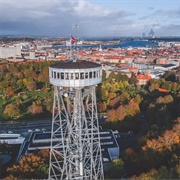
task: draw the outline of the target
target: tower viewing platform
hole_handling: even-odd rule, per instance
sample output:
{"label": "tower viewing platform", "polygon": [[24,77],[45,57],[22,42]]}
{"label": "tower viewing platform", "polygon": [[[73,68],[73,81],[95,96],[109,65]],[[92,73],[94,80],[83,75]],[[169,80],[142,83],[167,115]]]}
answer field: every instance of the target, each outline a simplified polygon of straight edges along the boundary
{"label": "tower viewing platform", "polygon": [[66,87],[73,87],[73,88],[89,86],[96,85],[102,82],[102,69],[101,65],[96,63],[82,60],[78,60],[80,61],[62,61],[58,63],[51,65],[49,68],[50,83],[53,85],[57,86]]}

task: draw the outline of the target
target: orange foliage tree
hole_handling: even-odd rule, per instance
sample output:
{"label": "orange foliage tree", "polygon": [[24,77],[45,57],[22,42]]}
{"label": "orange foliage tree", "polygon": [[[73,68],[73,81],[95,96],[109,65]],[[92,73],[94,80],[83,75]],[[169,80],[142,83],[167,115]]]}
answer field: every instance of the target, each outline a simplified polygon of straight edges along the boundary
{"label": "orange foliage tree", "polygon": [[28,107],[29,112],[33,115],[35,115],[39,114],[43,112],[42,106],[37,105],[34,101],[32,105]]}
{"label": "orange foliage tree", "polygon": [[49,153],[49,150],[41,150],[37,155],[33,155],[23,156],[17,165],[13,165],[12,167],[7,168],[8,177],[12,177],[22,179],[29,178],[27,179],[34,178],[39,179],[43,178],[47,178],[48,172]]}
{"label": "orange foliage tree", "polygon": [[123,105],[119,106],[116,110],[116,114],[117,120],[120,120],[121,121],[125,118],[126,114],[126,110],[124,106]]}
{"label": "orange foliage tree", "polygon": [[6,94],[10,96],[13,95],[14,95],[14,88],[12,86],[8,86],[6,89]]}
{"label": "orange foliage tree", "polygon": [[116,121],[117,119],[116,114],[116,110],[112,109],[110,110],[108,110],[107,113],[107,117],[108,121]]}

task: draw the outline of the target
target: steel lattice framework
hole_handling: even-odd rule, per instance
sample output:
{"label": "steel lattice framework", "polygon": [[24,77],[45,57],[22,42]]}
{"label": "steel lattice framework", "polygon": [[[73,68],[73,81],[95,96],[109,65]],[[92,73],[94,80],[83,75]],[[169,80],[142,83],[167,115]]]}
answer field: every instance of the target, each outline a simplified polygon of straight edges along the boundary
{"label": "steel lattice framework", "polygon": [[[53,116],[52,117],[51,145],[50,154],[49,179],[53,179],[80,180],[104,180],[102,159],[100,141],[98,120],[96,100],[95,85],[78,87],[63,87],[55,84],[54,89]],[[53,74],[55,73],[49,72],[52,74],[51,78],[58,77]]]}

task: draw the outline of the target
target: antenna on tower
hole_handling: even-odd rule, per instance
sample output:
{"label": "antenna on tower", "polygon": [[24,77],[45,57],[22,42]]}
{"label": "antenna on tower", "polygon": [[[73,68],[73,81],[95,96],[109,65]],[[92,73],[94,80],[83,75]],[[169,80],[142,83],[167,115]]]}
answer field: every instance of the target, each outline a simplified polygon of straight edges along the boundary
{"label": "antenna on tower", "polygon": [[78,59],[78,51],[77,47],[79,39],[78,35],[79,25],[78,24],[74,24],[73,23],[72,28],[75,32],[75,40],[74,47],[75,53],[73,58],[73,62],[76,62]]}
{"label": "antenna on tower", "polygon": [[69,41],[70,47],[70,53],[66,53],[67,59],[72,60],[74,61],[72,62],[76,62],[78,59],[78,49],[77,47],[79,40],[78,34],[79,26],[78,24],[74,24],[73,23],[72,28],[75,32],[74,35],[70,35],[70,43]]}

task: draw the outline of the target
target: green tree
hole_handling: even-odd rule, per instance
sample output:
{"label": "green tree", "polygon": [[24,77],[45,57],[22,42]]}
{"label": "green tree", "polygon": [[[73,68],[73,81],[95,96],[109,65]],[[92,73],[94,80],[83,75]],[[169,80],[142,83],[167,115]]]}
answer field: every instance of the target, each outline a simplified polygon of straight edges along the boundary
{"label": "green tree", "polygon": [[97,87],[96,95],[98,100],[101,101],[106,101],[108,96],[108,93],[105,88],[102,84],[99,84]]}
{"label": "green tree", "polygon": [[114,179],[121,178],[123,176],[124,172],[124,164],[123,160],[119,158],[120,159],[116,159],[111,162],[108,172],[108,178],[114,178],[112,179],[116,178]]}
{"label": "green tree", "polygon": [[176,81],[176,73],[173,71],[169,71],[167,72],[162,76],[164,77],[166,81]]}
{"label": "green tree", "polygon": [[129,80],[129,84],[133,85],[136,84],[137,81],[135,76],[131,76],[131,78]]}
{"label": "green tree", "polygon": [[107,76],[106,82],[111,82],[115,81],[116,75],[114,72],[111,72],[108,77]]}
{"label": "green tree", "polygon": [[106,71],[104,70],[102,70],[102,82],[105,82],[106,80]]}
{"label": "green tree", "polygon": [[128,102],[130,98],[130,94],[129,94],[126,92],[122,92],[122,94],[120,96],[120,102],[124,103],[124,104],[128,103]]}

